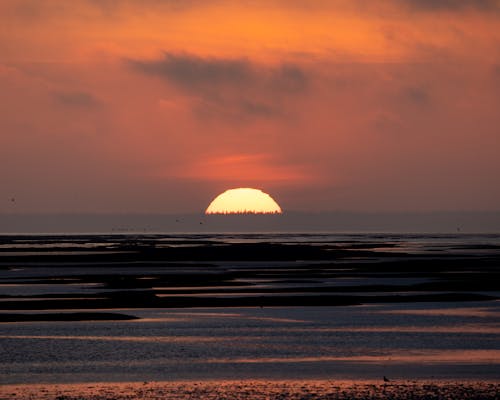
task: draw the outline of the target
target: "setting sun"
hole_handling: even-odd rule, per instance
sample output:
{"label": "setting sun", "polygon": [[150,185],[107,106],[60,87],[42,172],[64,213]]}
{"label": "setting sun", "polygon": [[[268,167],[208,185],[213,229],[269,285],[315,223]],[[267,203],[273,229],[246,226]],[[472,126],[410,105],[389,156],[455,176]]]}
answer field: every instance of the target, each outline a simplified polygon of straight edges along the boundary
{"label": "setting sun", "polygon": [[206,210],[205,214],[242,214],[246,213],[253,214],[278,214],[283,212],[275,200],[268,194],[260,190],[251,188],[238,188],[228,190],[217,196],[210,204]]}

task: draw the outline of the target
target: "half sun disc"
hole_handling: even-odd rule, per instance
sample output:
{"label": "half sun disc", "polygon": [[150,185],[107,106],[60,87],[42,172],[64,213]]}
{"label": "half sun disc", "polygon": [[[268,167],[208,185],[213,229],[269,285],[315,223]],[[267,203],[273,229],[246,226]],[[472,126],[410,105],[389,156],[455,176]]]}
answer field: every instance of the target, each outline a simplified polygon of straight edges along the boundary
{"label": "half sun disc", "polygon": [[206,210],[205,214],[278,214],[283,212],[275,200],[268,194],[260,190],[251,188],[238,188],[228,190],[217,196],[210,204]]}

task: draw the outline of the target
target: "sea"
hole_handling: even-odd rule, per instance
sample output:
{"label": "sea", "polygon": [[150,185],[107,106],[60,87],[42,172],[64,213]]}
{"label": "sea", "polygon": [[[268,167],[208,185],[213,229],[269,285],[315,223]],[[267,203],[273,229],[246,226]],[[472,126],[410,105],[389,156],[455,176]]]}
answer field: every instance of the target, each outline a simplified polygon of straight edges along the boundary
{"label": "sea", "polygon": [[245,379],[374,379],[495,380],[500,376],[500,234],[321,233],[173,233],[39,234],[6,234],[0,236],[0,384],[41,383],[120,382]]}

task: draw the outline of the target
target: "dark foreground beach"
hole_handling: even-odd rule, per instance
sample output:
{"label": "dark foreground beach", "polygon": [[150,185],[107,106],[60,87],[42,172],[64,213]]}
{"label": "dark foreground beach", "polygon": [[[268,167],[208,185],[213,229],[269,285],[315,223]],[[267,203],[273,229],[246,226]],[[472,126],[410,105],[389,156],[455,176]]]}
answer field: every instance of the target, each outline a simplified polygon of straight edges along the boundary
{"label": "dark foreground beach", "polygon": [[1,398],[7,400],[125,400],[137,399],[150,400],[156,399],[175,400],[203,399],[212,400],[232,399],[237,400],[306,400],[310,399],[325,400],[367,400],[390,399],[435,400],[455,399],[466,400],[492,400],[500,398],[500,382],[459,382],[455,381],[435,382],[430,381],[386,383],[367,381],[266,381],[253,381],[184,382],[156,382],[104,384],[100,383],[63,385],[11,385],[0,388]]}

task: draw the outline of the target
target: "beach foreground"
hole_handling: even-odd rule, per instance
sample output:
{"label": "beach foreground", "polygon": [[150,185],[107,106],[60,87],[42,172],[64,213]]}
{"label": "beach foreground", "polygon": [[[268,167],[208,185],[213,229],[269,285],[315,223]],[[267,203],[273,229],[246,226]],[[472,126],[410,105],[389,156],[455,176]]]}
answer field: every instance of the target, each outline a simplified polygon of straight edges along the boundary
{"label": "beach foreground", "polygon": [[380,381],[330,381],[326,380],[290,381],[245,380],[243,381],[203,381],[120,383],[109,383],[46,385],[7,385],[0,388],[1,398],[6,400],[10,399],[23,400],[28,399],[49,400],[75,400],[168,399],[236,399],[240,400],[255,399],[412,399],[500,399],[500,382],[450,381],[403,381],[384,383]]}

